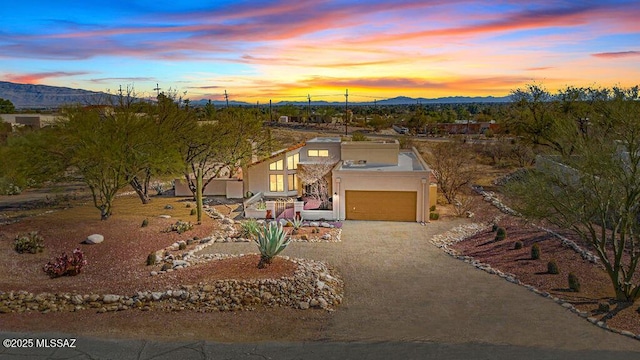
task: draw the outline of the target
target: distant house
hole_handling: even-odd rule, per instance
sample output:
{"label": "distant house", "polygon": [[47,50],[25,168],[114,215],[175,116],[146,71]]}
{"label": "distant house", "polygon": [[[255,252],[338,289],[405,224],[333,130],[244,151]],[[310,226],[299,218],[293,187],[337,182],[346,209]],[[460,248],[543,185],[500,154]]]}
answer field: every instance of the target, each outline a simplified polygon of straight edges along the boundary
{"label": "distant house", "polygon": [[[430,184],[430,170],[416,150],[401,150],[398,141],[394,140],[352,142],[333,137],[318,137],[275,153],[268,157],[250,165],[245,177],[245,190],[253,194],[262,194],[263,198],[294,197],[300,199],[300,211],[305,211],[305,219],[315,215],[314,210],[319,210],[325,219],[346,220],[378,220],[427,222],[430,206],[435,204],[435,186]],[[318,195],[318,188],[311,184],[306,184],[301,179],[304,172],[309,173],[310,169],[327,169],[327,173],[319,177],[326,180],[326,186],[320,188],[324,193]],[[325,196],[329,204],[321,204]]]}

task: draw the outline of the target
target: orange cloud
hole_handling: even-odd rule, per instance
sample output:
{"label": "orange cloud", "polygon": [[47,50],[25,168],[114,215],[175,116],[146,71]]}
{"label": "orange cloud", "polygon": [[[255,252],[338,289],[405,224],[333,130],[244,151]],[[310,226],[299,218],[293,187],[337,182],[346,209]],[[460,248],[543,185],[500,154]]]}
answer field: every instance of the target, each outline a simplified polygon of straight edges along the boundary
{"label": "orange cloud", "polygon": [[12,82],[31,84],[39,84],[42,80],[52,78],[56,78],[69,77],[88,74],[87,72],[42,72],[44,73],[20,74],[5,74],[5,78]]}

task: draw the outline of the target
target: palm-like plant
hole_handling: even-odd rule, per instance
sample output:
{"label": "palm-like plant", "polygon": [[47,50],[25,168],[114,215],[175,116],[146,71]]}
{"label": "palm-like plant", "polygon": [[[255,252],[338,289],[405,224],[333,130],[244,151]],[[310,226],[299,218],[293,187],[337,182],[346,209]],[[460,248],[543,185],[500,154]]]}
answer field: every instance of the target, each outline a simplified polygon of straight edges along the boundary
{"label": "palm-like plant", "polygon": [[263,268],[271,263],[272,259],[285,249],[290,242],[287,232],[283,230],[283,227],[279,224],[275,222],[270,223],[265,225],[258,231],[257,236],[254,240],[258,246],[261,256],[260,261],[258,264],[258,268]]}

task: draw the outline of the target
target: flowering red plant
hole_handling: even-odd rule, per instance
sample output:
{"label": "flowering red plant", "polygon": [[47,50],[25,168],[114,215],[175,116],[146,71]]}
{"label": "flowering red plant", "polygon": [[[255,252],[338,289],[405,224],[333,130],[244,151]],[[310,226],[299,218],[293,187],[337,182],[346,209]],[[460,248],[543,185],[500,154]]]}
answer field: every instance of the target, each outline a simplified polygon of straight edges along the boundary
{"label": "flowering red plant", "polygon": [[65,253],[63,253],[54,260],[49,262],[44,266],[43,270],[52,278],[67,275],[71,276],[76,275],[81,272],[82,269],[87,263],[82,252],[79,248],[73,250],[71,257]]}

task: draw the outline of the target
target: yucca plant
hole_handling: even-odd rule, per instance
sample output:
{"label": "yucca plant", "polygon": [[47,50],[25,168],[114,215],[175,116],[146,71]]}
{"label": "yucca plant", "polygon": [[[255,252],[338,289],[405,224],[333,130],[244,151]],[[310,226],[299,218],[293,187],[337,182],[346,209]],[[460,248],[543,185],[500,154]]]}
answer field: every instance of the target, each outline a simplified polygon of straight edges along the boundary
{"label": "yucca plant", "polygon": [[254,240],[258,246],[261,256],[260,260],[258,264],[258,268],[263,268],[271,263],[272,259],[285,249],[290,242],[288,235],[281,225],[275,222],[272,222],[259,229],[257,236]]}
{"label": "yucca plant", "polygon": [[241,229],[242,235],[243,237],[248,239],[253,238],[255,238],[259,232],[259,225],[256,219],[250,219],[241,223]]}
{"label": "yucca plant", "polygon": [[297,234],[298,230],[302,227],[303,221],[303,219],[301,215],[299,218],[294,217],[294,218],[290,220],[291,225],[292,223],[293,229],[293,233],[291,234]]}

